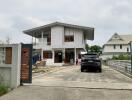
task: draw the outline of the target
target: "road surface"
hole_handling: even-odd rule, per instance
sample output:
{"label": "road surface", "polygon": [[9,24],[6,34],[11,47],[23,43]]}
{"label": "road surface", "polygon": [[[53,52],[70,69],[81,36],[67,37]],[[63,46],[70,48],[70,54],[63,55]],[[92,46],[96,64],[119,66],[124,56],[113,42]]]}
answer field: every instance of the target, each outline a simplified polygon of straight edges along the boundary
{"label": "road surface", "polygon": [[103,66],[103,70],[102,73],[93,73],[95,72],[90,73],[84,72],[80,72],[80,67],[78,66],[72,66],[68,67],[63,69],[64,70],[60,70],[51,73],[38,75],[37,77],[33,78],[33,83],[29,85],[27,84],[16,89],[6,95],[2,96],[0,99],[1,100],[132,100],[132,79],[110,68],[106,66]]}

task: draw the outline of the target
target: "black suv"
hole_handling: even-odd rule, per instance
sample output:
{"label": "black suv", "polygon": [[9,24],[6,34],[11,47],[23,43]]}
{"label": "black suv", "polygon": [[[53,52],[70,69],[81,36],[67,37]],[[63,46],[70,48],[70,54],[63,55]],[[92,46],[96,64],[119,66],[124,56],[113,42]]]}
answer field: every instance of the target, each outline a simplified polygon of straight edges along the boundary
{"label": "black suv", "polygon": [[99,55],[95,53],[88,53],[90,54],[86,54],[82,55],[81,62],[81,72],[83,72],[84,70],[91,71],[89,70],[94,71],[101,72],[102,71],[101,66],[101,59],[99,59]]}

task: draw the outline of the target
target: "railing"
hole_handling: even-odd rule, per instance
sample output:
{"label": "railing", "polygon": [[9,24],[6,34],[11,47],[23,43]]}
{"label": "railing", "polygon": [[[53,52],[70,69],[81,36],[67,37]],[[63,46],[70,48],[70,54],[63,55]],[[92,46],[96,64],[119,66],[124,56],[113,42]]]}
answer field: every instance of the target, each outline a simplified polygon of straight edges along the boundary
{"label": "railing", "polygon": [[51,42],[46,42],[42,43],[33,43],[33,46],[40,45],[51,45]]}
{"label": "railing", "polygon": [[108,65],[113,68],[117,69],[117,70],[122,72],[126,74],[132,75],[131,62],[130,61],[122,60],[111,60],[107,62]]}
{"label": "railing", "polygon": [[35,43],[33,46],[33,48],[38,49],[44,48],[46,50],[51,50],[51,42],[45,42],[43,43]]}

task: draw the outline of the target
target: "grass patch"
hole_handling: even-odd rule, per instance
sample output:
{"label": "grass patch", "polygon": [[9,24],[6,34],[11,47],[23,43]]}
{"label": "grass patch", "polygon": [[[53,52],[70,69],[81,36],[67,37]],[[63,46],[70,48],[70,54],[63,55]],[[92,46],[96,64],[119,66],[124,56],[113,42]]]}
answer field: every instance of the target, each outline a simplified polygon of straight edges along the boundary
{"label": "grass patch", "polygon": [[8,91],[8,87],[4,86],[6,85],[1,85],[0,83],[0,96],[1,96],[7,93]]}

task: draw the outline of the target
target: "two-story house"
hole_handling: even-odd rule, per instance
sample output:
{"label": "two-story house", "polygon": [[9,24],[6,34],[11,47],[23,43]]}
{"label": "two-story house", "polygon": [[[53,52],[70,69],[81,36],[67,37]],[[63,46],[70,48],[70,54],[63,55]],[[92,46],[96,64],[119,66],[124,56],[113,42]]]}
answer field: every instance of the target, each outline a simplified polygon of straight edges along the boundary
{"label": "two-story house", "polygon": [[85,50],[85,46],[86,40],[93,40],[94,38],[94,28],[81,26],[69,24],[57,22],[56,22],[42,26],[27,30],[23,31],[24,33],[29,35],[35,38],[36,38],[35,41],[33,48],[41,50],[41,59],[42,59],[46,60],[46,64],[49,65],[62,65],[65,63],[72,63],[74,64],[76,60],[79,56],[80,52]]}
{"label": "two-story house", "polygon": [[104,44],[102,53],[102,57],[103,59],[112,58],[114,56],[121,55],[119,54],[129,53],[130,51],[130,47],[129,42],[132,41],[132,35],[120,35],[116,33],[106,42],[108,43]]}

